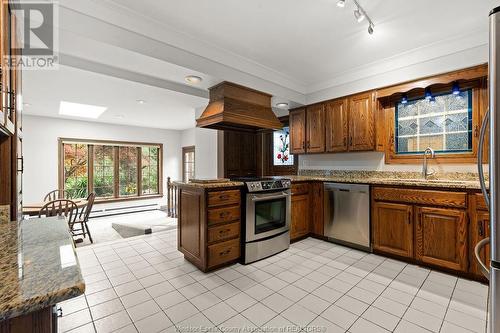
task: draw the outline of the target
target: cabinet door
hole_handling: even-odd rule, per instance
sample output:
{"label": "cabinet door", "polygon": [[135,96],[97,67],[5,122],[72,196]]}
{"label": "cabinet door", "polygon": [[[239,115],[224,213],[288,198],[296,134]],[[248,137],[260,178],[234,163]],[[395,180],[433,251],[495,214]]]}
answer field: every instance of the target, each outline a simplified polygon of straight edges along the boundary
{"label": "cabinet door", "polygon": [[310,206],[309,193],[305,194],[293,195],[291,199],[291,217],[290,236],[291,240],[293,240],[308,234],[309,232],[309,222]]}
{"label": "cabinet door", "polygon": [[307,153],[320,153],[325,151],[325,120],[324,107],[323,103],[318,105],[314,105],[307,108],[306,137],[307,137],[306,149]]}
{"label": "cabinet door", "polygon": [[290,136],[290,150],[292,154],[304,154],[306,151],[305,143],[306,144],[306,108],[301,108],[290,112],[289,120]]}
{"label": "cabinet door", "polygon": [[375,143],[373,102],[374,94],[370,93],[366,93],[350,97],[349,118],[349,151],[363,151],[374,150]]}
{"label": "cabinet door", "polygon": [[467,219],[465,211],[453,209],[443,209],[437,208],[417,207],[416,230],[416,259],[426,263],[435,265],[459,271],[466,271],[468,266],[467,231]]}
{"label": "cabinet door", "polygon": [[311,185],[311,233],[318,236],[324,236],[324,186],[322,182],[316,182]]}
{"label": "cabinet door", "polygon": [[375,202],[372,207],[372,230],[373,248],[378,251],[409,258],[413,258],[413,207],[409,205],[388,203],[379,202]]}
{"label": "cabinet door", "polygon": [[325,115],[326,149],[327,152],[343,152],[348,150],[348,102],[346,99],[342,99],[326,103],[325,106]]}
{"label": "cabinet door", "polygon": [[205,234],[201,225],[205,223],[205,209],[203,199],[204,193],[194,190],[180,189],[179,200],[178,236],[178,249],[191,260],[200,266],[205,266]]}
{"label": "cabinet door", "polygon": [[[481,269],[480,271],[479,264],[475,257],[474,250],[477,243],[483,239],[490,236],[490,226],[489,213],[481,211],[476,212],[472,213],[470,224],[470,242],[469,246],[470,256],[470,272],[478,276],[482,276]],[[481,261],[486,264],[487,267],[489,267],[490,259],[490,248],[487,244],[483,249],[480,254]]]}

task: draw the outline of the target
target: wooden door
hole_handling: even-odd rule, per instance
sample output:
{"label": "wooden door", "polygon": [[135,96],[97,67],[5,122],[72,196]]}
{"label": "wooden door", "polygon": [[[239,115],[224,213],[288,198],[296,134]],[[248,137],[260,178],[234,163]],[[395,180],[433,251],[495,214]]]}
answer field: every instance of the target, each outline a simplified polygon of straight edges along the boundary
{"label": "wooden door", "polygon": [[310,229],[311,233],[317,236],[324,236],[324,186],[322,182],[316,182],[311,184],[311,227]]}
{"label": "wooden door", "polygon": [[291,217],[290,236],[291,240],[299,238],[308,234],[309,232],[309,222],[310,206],[309,193],[305,194],[293,195],[291,199]]}
{"label": "wooden door", "polygon": [[414,254],[413,243],[413,234],[414,230],[413,223],[413,207],[409,205],[378,202],[372,204],[372,240],[374,250],[403,257],[412,258]]}
{"label": "wooden door", "polygon": [[356,95],[350,98],[349,109],[349,151],[366,151],[375,149],[375,133],[373,105],[374,93],[365,93],[363,94]]}
{"label": "wooden door", "polygon": [[306,136],[307,140],[306,145],[306,149],[307,153],[320,153],[325,151],[325,121],[324,104],[318,104],[308,107],[307,107]]}
{"label": "wooden door", "polygon": [[465,211],[454,209],[448,209],[421,207],[416,207],[416,259],[424,263],[430,264],[459,271],[466,271],[468,267],[467,228],[467,219]]}
{"label": "wooden door", "polygon": [[348,99],[342,99],[325,103],[325,122],[326,144],[326,152],[343,152],[348,150],[348,132],[349,128],[348,117]]}
{"label": "wooden door", "polygon": [[290,137],[290,150],[292,154],[304,154],[306,151],[306,108],[296,109],[297,110],[290,111],[289,119]]}

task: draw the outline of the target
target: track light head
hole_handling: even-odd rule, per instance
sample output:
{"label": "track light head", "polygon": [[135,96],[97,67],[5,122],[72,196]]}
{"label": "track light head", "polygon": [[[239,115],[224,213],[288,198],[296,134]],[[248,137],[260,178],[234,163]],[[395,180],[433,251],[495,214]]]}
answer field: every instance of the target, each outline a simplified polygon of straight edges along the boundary
{"label": "track light head", "polygon": [[368,28],[368,32],[371,36],[374,32],[374,25],[370,23]]}
{"label": "track light head", "polygon": [[363,12],[358,8],[354,11],[354,15],[358,23],[362,22],[365,18],[365,16]]}
{"label": "track light head", "polygon": [[345,0],[338,0],[337,2],[337,6],[341,8],[344,8],[345,6]]}

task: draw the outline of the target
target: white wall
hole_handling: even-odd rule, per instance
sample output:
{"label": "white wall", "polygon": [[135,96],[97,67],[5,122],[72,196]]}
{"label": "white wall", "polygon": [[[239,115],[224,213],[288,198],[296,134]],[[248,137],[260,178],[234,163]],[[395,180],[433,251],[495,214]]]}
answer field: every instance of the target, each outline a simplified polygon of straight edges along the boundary
{"label": "white wall", "polygon": [[[194,129],[195,135],[195,178],[217,178],[218,152],[217,154],[218,140],[217,136],[218,131],[213,129],[196,128]],[[196,119],[198,119],[205,108],[197,108],[195,111]]]}
{"label": "white wall", "polygon": [[[180,179],[181,169],[181,131],[167,130],[106,124],[100,123],[59,119],[26,115],[23,119],[24,137],[23,141],[24,159],[23,196],[25,203],[42,201],[45,194],[58,187],[58,137],[86,139],[163,143],[163,184],[164,192],[166,196],[166,180],[168,175],[174,179]],[[153,203],[165,205],[165,198],[152,200],[143,200],[111,205],[105,207],[121,205],[139,205]]]}

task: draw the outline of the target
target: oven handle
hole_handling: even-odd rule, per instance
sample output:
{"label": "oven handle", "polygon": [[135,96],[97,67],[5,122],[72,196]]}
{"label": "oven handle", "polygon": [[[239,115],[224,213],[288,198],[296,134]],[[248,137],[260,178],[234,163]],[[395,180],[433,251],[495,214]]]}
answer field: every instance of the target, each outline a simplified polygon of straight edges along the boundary
{"label": "oven handle", "polygon": [[251,200],[255,202],[260,201],[270,200],[284,198],[291,196],[291,194],[286,192],[281,193],[283,194],[268,196],[264,196],[262,197],[257,195],[253,195],[251,198]]}

